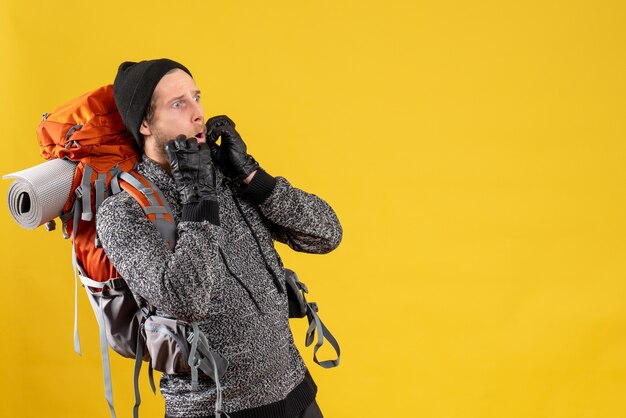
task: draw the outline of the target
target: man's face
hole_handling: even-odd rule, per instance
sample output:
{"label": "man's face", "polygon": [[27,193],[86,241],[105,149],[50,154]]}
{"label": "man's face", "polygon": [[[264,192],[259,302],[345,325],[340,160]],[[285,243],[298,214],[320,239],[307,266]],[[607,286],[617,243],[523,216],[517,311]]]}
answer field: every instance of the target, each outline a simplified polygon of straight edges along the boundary
{"label": "man's face", "polygon": [[151,151],[158,153],[157,161],[166,156],[164,148],[165,144],[182,134],[188,137],[196,137],[200,143],[206,141],[203,109],[200,103],[200,92],[193,79],[184,71],[177,69],[165,75],[158,83],[153,93],[154,109],[154,114],[151,122],[143,121],[139,131],[144,135],[146,152]]}

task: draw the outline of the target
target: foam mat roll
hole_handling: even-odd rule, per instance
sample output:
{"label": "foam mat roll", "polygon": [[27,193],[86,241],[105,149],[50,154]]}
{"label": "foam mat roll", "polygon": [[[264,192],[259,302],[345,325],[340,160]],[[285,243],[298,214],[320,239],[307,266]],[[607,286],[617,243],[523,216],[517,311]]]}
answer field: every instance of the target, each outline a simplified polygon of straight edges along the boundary
{"label": "foam mat roll", "polygon": [[67,160],[55,159],[24,170],[3,176],[3,179],[14,179],[8,190],[7,197],[9,210],[13,217],[19,225],[27,229],[33,229],[59,216],[71,190],[76,163]]}

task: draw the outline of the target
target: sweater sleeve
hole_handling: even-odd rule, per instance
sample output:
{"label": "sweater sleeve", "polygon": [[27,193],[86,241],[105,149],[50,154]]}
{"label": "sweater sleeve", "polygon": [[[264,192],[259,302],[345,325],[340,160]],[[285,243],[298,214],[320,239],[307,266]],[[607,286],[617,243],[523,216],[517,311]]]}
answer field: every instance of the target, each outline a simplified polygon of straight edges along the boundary
{"label": "sweater sleeve", "polygon": [[322,199],[317,196],[294,187],[283,177],[271,177],[261,169],[255,176],[248,188],[242,192],[252,203],[256,203],[263,216],[271,223],[270,228],[274,239],[284,243],[296,251],[321,254],[327,253],[335,249],[342,240],[342,227],[333,209]]}
{"label": "sweater sleeve", "polygon": [[180,222],[177,226],[177,242],[173,252],[168,246],[157,230],[144,213],[140,205],[127,193],[123,192],[109,198],[102,204],[97,214],[97,232],[107,255],[119,273],[127,282],[131,290],[143,298],[150,304],[182,320],[193,321],[204,317],[208,311],[211,292],[218,268],[218,239],[220,228],[206,220],[201,222],[189,221]]}

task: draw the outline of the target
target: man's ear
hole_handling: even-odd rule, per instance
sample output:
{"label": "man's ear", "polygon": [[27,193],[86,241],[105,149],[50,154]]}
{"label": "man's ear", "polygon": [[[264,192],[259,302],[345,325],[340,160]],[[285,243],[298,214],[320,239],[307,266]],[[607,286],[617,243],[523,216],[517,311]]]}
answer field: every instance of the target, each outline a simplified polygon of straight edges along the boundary
{"label": "man's ear", "polygon": [[145,138],[145,136],[149,136],[151,135],[151,131],[149,127],[148,122],[144,119],[141,124],[140,127],[139,131]]}

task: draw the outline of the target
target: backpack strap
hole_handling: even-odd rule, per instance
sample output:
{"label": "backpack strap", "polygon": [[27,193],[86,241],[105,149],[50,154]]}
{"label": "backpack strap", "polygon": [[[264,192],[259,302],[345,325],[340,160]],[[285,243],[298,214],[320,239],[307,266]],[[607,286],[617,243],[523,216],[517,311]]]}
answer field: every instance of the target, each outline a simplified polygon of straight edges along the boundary
{"label": "backpack strap", "polygon": [[[143,325],[147,317],[152,314],[146,307],[142,307],[141,309],[143,313],[141,323],[138,327],[137,332],[137,341],[134,372],[134,385],[135,403],[133,407],[133,418],[139,418],[139,407],[141,403],[141,398],[139,386],[139,377],[142,365],[144,352],[145,341],[142,333]],[[151,362],[149,362],[149,380],[151,388],[154,394],[156,394],[156,389],[154,381],[153,371]]]}
{"label": "backpack strap", "polygon": [[92,167],[84,164],[84,170],[81,184],[75,191],[77,200],[81,200],[82,213],[81,214],[81,219],[85,221],[91,221],[93,218],[93,214],[91,210],[91,179],[93,171]]}
{"label": "backpack strap", "polygon": [[220,418],[222,413],[227,418],[231,418],[223,409],[222,387],[219,379],[224,375],[228,366],[228,361],[218,353],[211,349],[205,335],[199,329],[198,322],[191,322],[192,332],[187,336],[187,341],[191,343],[191,347],[188,362],[191,369],[192,381],[192,390],[198,390],[198,369],[200,369],[210,378],[215,382],[216,388],[215,417]]}
{"label": "backpack strap", "polygon": [[[98,298],[98,309],[95,309],[96,316],[99,327],[99,335],[102,361],[103,365],[104,378],[105,396],[112,418],[116,418],[113,399],[111,372],[107,338],[103,307],[101,306],[102,298]],[[113,283],[117,278],[111,279],[105,282],[97,282],[84,275],[79,274],[80,279],[84,286],[100,289],[101,291],[111,283]]]}
{"label": "backpack strap", "polygon": [[[317,331],[317,341],[314,347],[314,354],[313,359],[318,365],[324,368],[329,368],[338,367],[340,360],[340,348],[338,342],[321,320],[317,314],[319,310],[318,305],[314,302],[307,302],[305,295],[308,291],[307,286],[299,280],[297,274],[293,271],[289,269],[285,269],[285,279],[286,279],[289,301],[290,317],[300,318],[306,315],[308,320],[309,326],[306,332],[305,344],[308,348],[313,342]],[[325,339],[328,341],[335,351],[337,358],[333,360],[329,360],[319,361],[316,354],[323,344]]]}
{"label": "backpack strap", "polygon": [[171,249],[174,249],[176,241],[176,228],[171,210],[161,191],[151,182],[136,171],[129,172],[121,172],[117,175],[116,184],[136,199],[141,206],[148,218],[154,225]]}
{"label": "backpack strap", "polygon": [[[314,361],[320,366],[324,368],[329,368],[338,367],[340,360],[340,348],[337,341],[327,328],[323,323],[317,314],[318,310],[318,305],[314,302],[310,303],[307,303],[307,316],[309,324],[306,334],[306,345],[307,347],[311,345],[314,339],[314,334],[317,330],[317,342],[314,347]],[[317,357],[317,352],[324,342],[324,339],[328,340],[335,351],[337,358],[333,360],[329,360],[319,361]]]}

